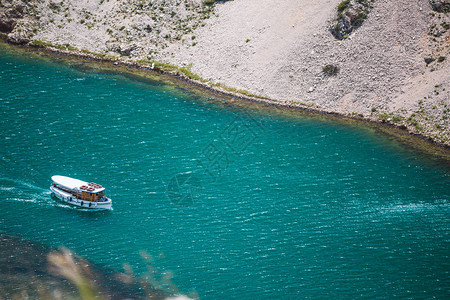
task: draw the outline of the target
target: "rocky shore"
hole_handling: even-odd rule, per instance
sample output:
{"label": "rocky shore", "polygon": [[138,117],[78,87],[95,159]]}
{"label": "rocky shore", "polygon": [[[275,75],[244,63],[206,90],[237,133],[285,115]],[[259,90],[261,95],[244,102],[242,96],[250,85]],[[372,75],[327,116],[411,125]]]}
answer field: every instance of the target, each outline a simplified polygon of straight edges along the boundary
{"label": "rocky shore", "polygon": [[327,0],[317,3],[309,1],[287,0],[283,2],[242,0],[225,1],[173,0],[133,1],[113,0],[53,1],[0,1],[0,30],[11,43],[49,48],[59,51],[135,64],[174,73],[211,88],[282,105],[301,107],[375,121],[386,122],[424,136],[444,145],[450,146],[450,70],[449,66],[450,42],[449,0],[390,1],[386,0]]}

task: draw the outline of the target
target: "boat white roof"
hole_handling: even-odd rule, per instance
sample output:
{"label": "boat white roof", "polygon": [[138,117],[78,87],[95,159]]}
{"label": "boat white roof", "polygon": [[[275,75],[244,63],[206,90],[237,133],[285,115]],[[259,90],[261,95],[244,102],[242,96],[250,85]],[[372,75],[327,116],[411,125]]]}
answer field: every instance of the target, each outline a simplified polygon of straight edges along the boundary
{"label": "boat white roof", "polygon": [[[72,190],[78,189],[82,186],[86,186],[90,183],[87,182],[65,176],[55,175],[56,176],[52,176],[52,181],[57,184],[65,187]],[[101,187],[103,188],[96,188],[92,191],[88,191],[88,192],[93,193],[97,193],[105,190],[105,188]]]}

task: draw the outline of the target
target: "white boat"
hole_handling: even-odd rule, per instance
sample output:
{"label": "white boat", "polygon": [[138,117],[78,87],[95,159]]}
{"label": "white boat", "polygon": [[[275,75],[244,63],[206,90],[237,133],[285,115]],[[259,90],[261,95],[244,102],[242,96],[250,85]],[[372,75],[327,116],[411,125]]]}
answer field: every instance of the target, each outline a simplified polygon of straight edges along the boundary
{"label": "white boat", "polygon": [[49,188],[55,196],[64,202],[75,206],[84,207],[82,208],[109,210],[112,206],[112,199],[105,197],[105,188],[98,184],[91,182],[90,183],[76,179],[64,176],[54,175],[56,176],[52,176],[52,184]]}

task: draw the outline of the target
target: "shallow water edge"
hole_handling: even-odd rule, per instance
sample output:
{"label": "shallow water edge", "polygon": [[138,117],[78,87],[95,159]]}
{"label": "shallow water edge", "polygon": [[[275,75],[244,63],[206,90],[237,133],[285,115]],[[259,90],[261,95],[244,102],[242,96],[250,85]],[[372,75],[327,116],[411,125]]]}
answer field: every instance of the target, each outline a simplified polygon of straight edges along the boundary
{"label": "shallow water edge", "polygon": [[0,34],[0,47],[10,52],[21,53],[27,56],[75,66],[86,71],[119,74],[143,82],[158,82],[188,93],[193,94],[213,103],[219,108],[233,107],[237,109],[249,110],[256,113],[292,118],[307,117],[335,122],[352,126],[360,126],[383,135],[389,139],[410,150],[419,152],[439,165],[443,164],[450,168],[450,146],[439,142],[428,136],[411,131],[405,127],[356,115],[347,115],[304,105],[300,103],[284,102],[271,99],[245,95],[216,87],[209,86],[199,81],[193,80],[175,71],[173,72],[153,69],[136,63],[124,62],[108,58],[102,58],[90,53],[84,53],[59,49],[16,45],[6,42],[5,34]]}

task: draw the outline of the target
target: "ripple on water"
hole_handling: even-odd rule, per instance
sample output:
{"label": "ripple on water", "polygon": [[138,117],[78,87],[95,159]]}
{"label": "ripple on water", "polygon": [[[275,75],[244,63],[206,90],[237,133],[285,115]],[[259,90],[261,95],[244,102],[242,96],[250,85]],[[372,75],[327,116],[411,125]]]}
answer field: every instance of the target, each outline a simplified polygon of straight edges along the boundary
{"label": "ripple on water", "polygon": [[[448,294],[449,278],[448,242],[450,187],[448,170],[437,167],[416,153],[401,150],[385,138],[365,129],[313,118],[274,116],[205,102],[199,97],[156,83],[145,84],[114,74],[87,73],[78,68],[35,61],[31,63],[4,54],[0,59],[0,74],[8,74],[8,82],[0,81],[0,175],[0,228],[56,247],[63,245],[94,261],[122,271],[124,263],[129,263],[137,274],[146,272],[146,264],[138,254],[141,249],[152,254],[154,267],[175,272],[174,282],[183,290],[195,289],[202,298],[248,299],[317,298],[327,295],[337,298],[376,297],[445,298]],[[114,202],[114,211],[94,213],[70,207],[51,198],[48,188],[51,175],[60,174],[102,183]],[[175,183],[187,174],[196,180]],[[169,191],[189,201],[180,203]]]}

